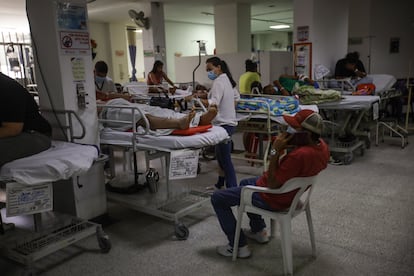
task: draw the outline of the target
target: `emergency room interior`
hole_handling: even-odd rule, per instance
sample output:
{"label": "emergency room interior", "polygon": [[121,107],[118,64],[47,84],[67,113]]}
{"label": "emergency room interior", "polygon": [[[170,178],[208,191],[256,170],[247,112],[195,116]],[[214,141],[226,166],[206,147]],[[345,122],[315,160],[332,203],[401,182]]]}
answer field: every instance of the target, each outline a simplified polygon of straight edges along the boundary
{"label": "emergency room interior", "polygon": [[[39,105],[40,112],[50,123],[53,129],[52,147],[46,151],[7,163],[0,168],[0,275],[355,275],[414,275],[414,185],[412,134],[414,130],[413,94],[414,76],[414,2],[402,0],[158,0],[2,0],[0,12],[0,72],[17,81],[31,93]],[[323,118],[322,138],[328,145],[331,157],[327,165],[315,178],[304,179],[290,209],[281,211],[261,210],[271,239],[262,244],[248,238],[249,257],[244,259],[239,250],[227,256],[218,255],[215,248],[228,243],[211,202],[219,172],[215,147],[221,143],[230,143],[232,160],[238,183],[245,178],[260,176],[268,169],[272,154],[272,142],[288,127],[281,113],[273,112],[271,104],[280,101],[296,104],[292,116],[301,109],[311,109]],[[166,98],[175,112],[187,114],[193,108],[200,112],[207,111],[198,97],[185,101],[201,85],[208,89],[214,84],[206,72],[206,60],[216,55],[226,62],[238,89],[240,76],[246,72],[245,61],[249,59],[256,64],[262,86],[271,85],[283,75],[294,75],[315,80],[315,93],[336,95],[334,100],[323,97],[304,103],[305,95],[287,96],[269,96],[254,88],[249,95],[235,100],[237,126],[231,138],[224,128],[213,124],[199,131],[173,131],[168,135],[155,134],[139,105],[149,105],[154,98]],[[354,86],[351,79],[340,81],[334,78],[336,62],[352,52],[357,52],[375,90]],[[108,76],[117,85],[118,93],[128,96],[138,107],[97,100],[94,67],[99,60],[108,64]],[[153,87],[147,84],[148,75],[158,59],[164,63],[163,70],[177,89],[171,94],[171,84],[162,83],[162,92],[150,93]],[[260,209],[250,206],[253,197],[245,195],[242,206],[231,207],[239,228],[249,229],[248,211]],[[137,128],[136,115],[142,115],[144,124]]]}

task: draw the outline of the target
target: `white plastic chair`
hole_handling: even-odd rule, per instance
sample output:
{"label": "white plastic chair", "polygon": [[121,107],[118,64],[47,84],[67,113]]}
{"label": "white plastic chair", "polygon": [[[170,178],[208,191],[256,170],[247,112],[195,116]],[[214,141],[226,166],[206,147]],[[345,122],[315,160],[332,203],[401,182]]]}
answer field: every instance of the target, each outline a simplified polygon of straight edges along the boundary
{"label": "white plastic chair", "polygon": [[[284,274],[293,274],[292,250],[291,227],[291,220],[296,216],[305,210],[309,229],[312,251],[312,256],[316,256],[315,240],[310,208],[309,201],[312,190],[317,180],[317,176],[313,176],[311,177],[298,177],[290,179],[279,189],[272,189],[264,187],[250,186],[251,185],[242,187],[240,205],[238,211],[238,215],[236,229],[233,252],[233,261],[237,259],[238,246],[242,222],[243,214],[245,212],[254,213],[271,218],[270,232],[272,238],[275,234],[275,222],[278,221],[280,225],[282,251],[284,268]],[[284,211],[270,211],[262,209],[252,205],[252,196],[254,192],[259,192],[273,194],[283,194],[295,190],[299,189],[295,196],[289,209]]]}

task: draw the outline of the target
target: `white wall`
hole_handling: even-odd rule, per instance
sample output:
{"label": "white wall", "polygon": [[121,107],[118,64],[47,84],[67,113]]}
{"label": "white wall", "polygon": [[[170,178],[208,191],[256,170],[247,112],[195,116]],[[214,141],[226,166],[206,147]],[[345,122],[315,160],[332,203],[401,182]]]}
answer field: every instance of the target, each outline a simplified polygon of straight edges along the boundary
{"label": "white wall", "polygon": [[[110,24],[106,23],[90,22],[90,38],[95,40],[97,44],[96,52],[97,52],[96,58],[92,61],[95,63],[101,60],[105,61],[108,65],[108,76],[114,80],[114,82],[123,83],[127,82],[130,75],[128,63],[129,58],[126,34],[126,26],[122,24]],[[118,54],[123,50],[123,57],[116,54],[118,50]]]}
{"label": "white wall", "polygon": [[[274,50],[282,51],[286,51],[286,47],[292,43],[293,42],[289,41],[289,37],[288,32],[271,32],[273,33],[259,34],[255,34],[254,37],[254,46],[255,50],[268,51],[276,51]],[[274,43],[281,43],[278,45],[274,45]]]}
{"label": "white wall", "polygon": [[329,68],[333,74],[336,61],[344,56],[347,52],[348,36],[348,12],[349,0],[294,0],[294,42],[297,42],[297,34],[296,30],[298,26],[309,26],[309,39],[307,42],[312,42],[312,75],[316,64],[321,64]]}
{"label": "white wall", "polygon": [[[112,65],[112,61],[110,57],[111,52],[110,47],[110,43],[111,39],[109,35],[109,24],[105,23],[89,22],[90,36],[90,38],[95,40],[97,44],[96,52],[97,54],[93,62],[96,63],[96,62],[101,60],[105,61],[108,65],[110,69],[110,72],[112,72],[111,68],[113,67]],[[112,76],[112,73],[109,75]]]}
{"label": "white wall", "polygon": [[314,3],[314,24],[315,32],[313,32],[312,45],[313,50],[312,65],[312,73],[315,64],[322,64],[330,68],[332,73],[334,73],[335,65],[337,60],[345,56],[347,52],[348,38],[348,24],[349,0],[315,0]]}
{"label": "white wall", "polygon": [[[179,82],[176,76],[175,68],[180,68],[175,66],[175,53],[181,53],[182,57],[189,56],[198,56],[199,50],[197,40],[202,40],[206,41],[206,50],[208,55],[212,55],[215,47],[215,40],[214,25],[193,24],[167,21],[166,24],[166,43],[167,47],[166,51],[167,61],[167,71],[169,78],[173,81]],[[187,81],[192,79],[192,73],[186,78]]]}
{"label": "white wall", "polygon": [[[391,74],[398,78],[407,78],[409,64],[411,61],[411,72],[410,76],[413,77],[414,65],[414,1],[396,0],[392,1],[380,0],[371,1],[365,0],[371,2],[370,9],[367,16],[370,18],[369,29],[364,27],[364,32],[359,31],[357,22],[361,19],[361,15],[353,9],[350,15],[350,22],[354,22],[350,26],[350,37],[357,36],[364,37],[363,45],[350,45],[349,50],[351,51],[356,50],[360,51],[360,55],[363,59],[364,65],[368,70],[369,41],[368,36],[372,36],[371,43],[371,73],[376,74]],[[400,49],[399,53],[389,53],[390,43],[390,39],[394,37],[400,38]],[[360,1],[351,0],[354,5]]]}
{"label": "white wall", "polygon": [[[274,51],[270,52],[262,52],[260,51],[258,55],[260,62],[260,69],[262,84],[263,86],[270,83],[280,75],[285,73],[285,70],[291,71],[293,66],[292,64],[293,60],[291,52],[278,52]],[[222,59],[225,60],[236,83],[238,83],[240,75],[245,72],[245,60],[251,58],[251,53],[234,53],[230,54],[223,54],[218,56]],[[198,62],[198,57],[183,57],[174,59],[176,68],[180,68],[176,73],[177,82],[192,82],[192,73]],[[208,87],[211,87],[212,81],[207,78],[207,74],[205,68],[205,60],[212,56],[201,56],[201,65],[197,70],[195,76],[195,81]]]}

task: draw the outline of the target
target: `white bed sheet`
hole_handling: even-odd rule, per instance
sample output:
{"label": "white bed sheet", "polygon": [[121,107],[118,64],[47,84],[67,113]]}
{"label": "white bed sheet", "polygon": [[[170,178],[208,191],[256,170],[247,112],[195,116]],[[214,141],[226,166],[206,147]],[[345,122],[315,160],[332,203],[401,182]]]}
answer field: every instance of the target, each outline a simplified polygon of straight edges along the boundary
{"label": "white bed sheet", "polygon": [[347,110],[356,110],[369,109],[372,105],[373,103],[381,101],[379,96],[358,96],[344,95],[340,101],[329,102],[318,104],[318,108],[320,109],[324,109]]}
{"label": "white bed sheet", "polygon": [[380,95],[387,91],[391,89],[396,82],[396,78],[394,76],[386,74],[371,74],[367,76],[370,77],[373,79],[373,83],[375,86],[375,93],[378,95]]}
{"label": "white bed sheet", "polygon": [[[176,149],[197,148],[214,145],[226,140],[228,137],[227,131],[223,128],[218,126],[214,126],[207,131],[207,132],[186,136],[166,135],[168,136],[141,135],[137,136],[137,144],[140,145],[154,146],[172,150]],[[126,132],[116,131],[109,128],[104,128],[100,134],[101,144],[106,144],[122,146],[132,146],[132,140],[133,132]]]}
{"label": "white bed sheet", "polygon": [[67,179],[73,176],[80,175],[88,171],[91,167],[93,163],[98,157],[98,149],[94,146],[71,143],[59,141],[52,141],[52,147],[45,151],[28,157],[15,160],[4,165],[0,170],[0,181],[8,181],[13,180],[20,183],[30,185],[34,185],[47,182],[51,182],[63,179]]}

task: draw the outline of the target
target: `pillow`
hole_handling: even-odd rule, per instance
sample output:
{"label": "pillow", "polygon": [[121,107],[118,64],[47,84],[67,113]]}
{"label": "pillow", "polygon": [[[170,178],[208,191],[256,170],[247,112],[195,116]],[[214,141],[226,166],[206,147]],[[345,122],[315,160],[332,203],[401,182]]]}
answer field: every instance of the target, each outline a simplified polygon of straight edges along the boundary
{"label": "pillow", "polygon": [[177,129],[172,132],[171,135],[175,135],[186,136],[193,135],[197,133],[202,133],[207,131],[213,126],[210,124],[208,125],[204,125],[181,130],[182,129]]}

